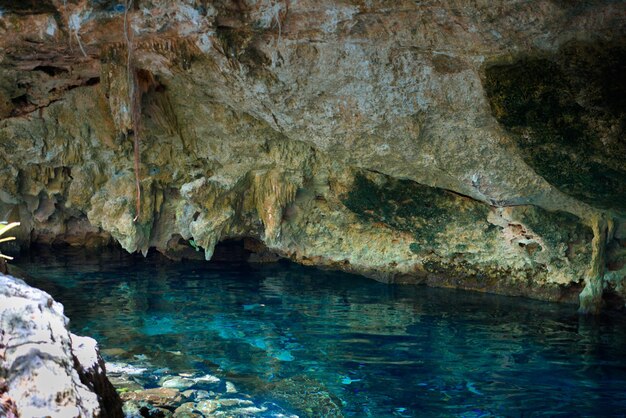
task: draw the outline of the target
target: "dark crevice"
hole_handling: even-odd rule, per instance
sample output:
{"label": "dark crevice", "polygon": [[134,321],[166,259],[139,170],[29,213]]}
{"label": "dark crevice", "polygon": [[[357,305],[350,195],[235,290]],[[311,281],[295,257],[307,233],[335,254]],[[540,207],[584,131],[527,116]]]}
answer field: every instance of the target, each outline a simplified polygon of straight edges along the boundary
{"label": "dark crevice", "polygon": [[63,92],[70,91],[77,88],[81,87],[98,85],[100,82],[100,77],[92,77],[86,80],[81,80],[80,83],[72,85],[52,88],[49,93],[54,94],[62,94]]}
{"label": "dark crevice", "polygon": [[68,73],[69,72],[67,69],[59,67],[48,65],[40,65],[33,68],[33,71],[38,71],[43,72],[48,75],[51,76],[55,76]]}
{"label": "dark crevice", "polygon": [[222,240],[215,246],[213,255],[210,261],[217,262],[230,262],[273,263],[279,261],[281,257],[268,248],[262,241],[252,237],[244,237],[240,238],[234,238]]}
{"label": "dark crevice", "polygon": [[41,105],[37,105],[27,102],[21,107],[16,107],[11,113],[10,117],[17,117],[26,115],[42,109],[49,106],[53,103],[64,100],[61,98],[55,99]]}
{"label": "dark crevice", "polygon": [[84,85],[87,86],[92,86],[96,85],[100,83],[100,77],[92,77],[87,80]]}
{"label": "dark crevice", "polygon": [[[439,187],[435,186],[429,186],[425,184],[409,179],[403,179],[399,178],[395,180],[403,181],[412,182],[420,186],[436,189],[449,194],[454,195],[461,198],[469,199],[478,203],[484,204],[484,205],[497,208],[504,207],[510,207],[523,206],[527,203],[522,203],[510,201],[498,201],[491,199],[487,202],[488,201],[479,200],[472,196],[464,194],[460,192],[453,190]],[[369,168],[365,169],[361,169],[365,172],[369,172],[387,177],[391,177],[389,175],[381,171],[374,169]]]}
{"label": "dark crevice", "polygon": [[0,0],[0,8],[6,12],[21,15],[41,14],[48,13],[56,14],[57,10],[52,1],[48,0]]}
{"label": "dark crevice", "polygon": [[70,91],[77,88],[88,86],[92,86],[96,85],[100,83],[100,77],[93,77],[86,80],[80,80],[82,81],[78,84],[73,85],[69,86],[64,90],[66,91]]}
{"label": "dark crevice", "polygon": [[211,259],[212,261],[231,262],[243,262],[247,261],[252,251],[251,251],[245,247],[244,240],[228,239],[219,242],[215,247],[213,255]]}
{"label": "dark crevice", "polygon": [[16,109],[14,110],[16,111],[29,105],[29,101],[27,96],[28,95],[24,94],[17,97],[11,99],[11,102]]}

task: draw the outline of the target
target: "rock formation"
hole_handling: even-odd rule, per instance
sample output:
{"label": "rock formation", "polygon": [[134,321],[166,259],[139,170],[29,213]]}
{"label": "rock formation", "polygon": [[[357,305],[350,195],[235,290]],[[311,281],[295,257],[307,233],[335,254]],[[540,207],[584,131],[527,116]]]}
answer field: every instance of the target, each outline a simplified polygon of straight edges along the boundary
{"label": "rock formation", "polygon": [[626,4],[614,1],[508,0],[489,1],[251,0],[181,0],[89,1],[35,0],[18,2],[0,1],[0,216],[23,222],[22,245],[34,242],[97,246],[116,241],[131,252],[154,248],[172,257],[187,257],[200,247],[209,260],[217,243],[228,238],[254,237],[274,252],[299,262],[354,271],[389,283],[424,283],[563,301],[581,301],[582,311],[597,311],[608,295],[624,305],[626,270],[626,115]]}
{"label": "rock formation", "polygon": [[42,416],[67,417],[109,417],[114,418],[122,416],[121,402],[111,383],[106,378],[103,361],[99,356],[95,340],[87,337],[79,337],[70,333],[67,328],[68,319],[63,315],[63,307],[44,292],[30,287],[20,280],[7,275],[0,275],[0,412],[5,416],[38,417]]}

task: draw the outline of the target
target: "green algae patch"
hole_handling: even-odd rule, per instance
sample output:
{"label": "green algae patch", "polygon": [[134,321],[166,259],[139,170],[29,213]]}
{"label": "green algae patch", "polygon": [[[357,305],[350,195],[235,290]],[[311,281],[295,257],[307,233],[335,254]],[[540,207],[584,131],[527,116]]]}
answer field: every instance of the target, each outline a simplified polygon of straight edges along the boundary
{"label": "green algae patch", "polygon": [[342,198],[343,204],[365,225],[376,228],[382,224],[395,231],[410,235],[406,250],[418,264],[414,270],[428,273],[426,280],[429,285],[471,289],[495,293],[530,296],[548,300],[574,300],[575,292],[570,292],[572,286],[579,290],[581,277],[577,272],[586,271],[591,263],[593,231],[577,217],[565,212],[552,212],[530,205],[505,208],[496,208],[472,199],[442,189],[430,187],[406,180],[399,180],[380,174],[362,171],[357,173],[351,186]]}
{"label": "green algae patch", "polygon": [[590,243],[593,238],[593,232],[591,228],[581,222],[580,218],[567,212],[559,211],[551,212],[535,206],[530,210],[524,210],[519,213],[519,218],[522,222],[533,230],[536,234],[540,235],[547,244],[554,247],[562,243],[585,242]]}
{"label": "green algae patch", "polygon": [[409,244],[409,249],[412,253],[417,254],[419,254],[421,249],[420,248],[419,244],[416,242]]}
{"label": "green algae patch", "polygon": [[399,180],[380,175],[357,173],[351,189],[343,198],[343,204],[362,221],[372,223],[383,223],[396,230],[415,234],[415,242],[410,244],[409,250],[415,254],[432,250],[437,242],[448,239],[447,234],[448,228],[453,226],[461,230],[482,230],[484,234],[495,235],[497,228],[491,228],[487,220],[489,206],[469,198],[457,195],[442,189],[427,186],[408,180]]}
{"label": "green algae patch", "polygon": [[520,57],[516,62],[489,66],[485,69],[484,86],[494,116],[513,136],[526,162],[549,182],[567,194],[600,208],[626,210],[626,167],[623,160],[626,155],[626,77],[626,46],[622,44],[597,43],[593,44],[576,42],[566,45],[554,55],[537,54]]}
{"label": "green algae patch", "polygon": [[[556,255],[563,256],[573,264],[577,265],[582,271],[591,264],[592,250],[591,244],[594,236],[593,230],[574,215],[561,211],[551,212],[535,206],[521,207],[516,211],[517,219],[539,236],[549,251]],[[552,261],[558,267],[566,261],[561,257],[553,257]]]}

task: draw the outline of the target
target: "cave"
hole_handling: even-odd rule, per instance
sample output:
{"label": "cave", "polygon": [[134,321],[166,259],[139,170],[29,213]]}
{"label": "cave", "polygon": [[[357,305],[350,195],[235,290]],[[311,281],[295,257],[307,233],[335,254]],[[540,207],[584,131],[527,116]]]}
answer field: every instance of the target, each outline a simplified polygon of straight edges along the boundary
{"label": "cave", "polygon": [[0,0],[0,417],[356,417],[578,415],[618,415],[625,410],[626,306],[626,3],[612,0],[385,1],[339,0]]}

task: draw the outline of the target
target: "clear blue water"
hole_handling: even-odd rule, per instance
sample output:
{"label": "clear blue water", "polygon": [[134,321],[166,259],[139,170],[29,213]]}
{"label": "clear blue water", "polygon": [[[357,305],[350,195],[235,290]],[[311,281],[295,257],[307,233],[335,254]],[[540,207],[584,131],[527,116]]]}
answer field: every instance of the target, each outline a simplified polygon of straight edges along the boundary
{"label": "clear blue water", "polygon": [[[33,276],[31,283],[42,287],[64,304],[74,332],[96,338],[104,350],[117,348],[126,362],[148,358],[155,368],[166,367],[175,372],[210,373],[233,382],[260,402],[266,402],[301,416],[339,415],[360,417],[425,416],[590,416],[626,414],[626,323],[621,315],[584,320],[576,315],[574,307],[476,293],[419,287],[387,286],[361,277],[302,267],[285,263],[257,267],[241,263],[168,262],[156,257],[144,258],[113,253],[91,256],[78,252],[56,252],[52,255],[22,256],[19,265]],[[340,405],[340,411],[332,411],[329,403]]]}

